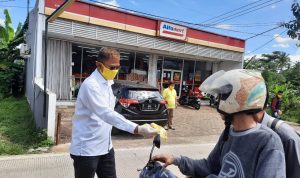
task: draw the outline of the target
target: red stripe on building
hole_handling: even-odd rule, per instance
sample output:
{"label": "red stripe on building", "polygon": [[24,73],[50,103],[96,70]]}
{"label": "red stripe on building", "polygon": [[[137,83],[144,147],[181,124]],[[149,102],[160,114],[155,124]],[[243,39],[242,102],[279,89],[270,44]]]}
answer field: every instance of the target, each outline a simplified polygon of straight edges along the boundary
{"label": "red stripe on building", "polygon": [[163,33],[169,34],[182,37],[183,35],[184,34],[174,33],[176,32],[166,31],[164,29]]}
{"label": "red stripe on building", "polygon": [[[66,7],[66,11],[82,15],[89,16],[90,12],[90,5],[85,3],[78,2],[74,2],[72,5],[67,8]],[[55,9],[57,9],[62,3],[63,5],[64,0],[45,0],[45,6],[48,7]]]}
{"label": "red stripe on building", "polygon": [[98,7],[99,6],[91,6],[90,9],[90,17],[102,19],[120,23],[126,24],[130,25],[144,28],[154,30],[156,30],[157,26],[157,22],[155,20],[142,17],[130,14],[126,14],[126,13],[110,9]]}
{"label": "red stripe on building", "polygon": [[[90,4],[85,2],[81,2],[75,1],[71,6],[66,9],[66,11],[78,14],[96,18],[120,23],[140,27],[156,31],[158,26],[158,20],[147,17],[136,15],[116,9],[112,9],[95,5]],[[240,39],[212,33],[191,28],[188,27],[187,32],[187,37],[201,40],[216,43],[232,46],[234,47],[245,48],[245,41]],[[47,7],[56,9],[58,6],[64,2],[64,0],[45,0],[45,6]]]}
{"label": "red stripe on building", "polygon": [[188,37],[196,39],[198,39],[211,42],[217,43],[224,44],[237,47],[244,48],[245,46],[245,41],[243,40],[238,39],[226,36],[219,35],[215,35],[217,34],[207,32],[194,29],[189,28],[188,31]]}

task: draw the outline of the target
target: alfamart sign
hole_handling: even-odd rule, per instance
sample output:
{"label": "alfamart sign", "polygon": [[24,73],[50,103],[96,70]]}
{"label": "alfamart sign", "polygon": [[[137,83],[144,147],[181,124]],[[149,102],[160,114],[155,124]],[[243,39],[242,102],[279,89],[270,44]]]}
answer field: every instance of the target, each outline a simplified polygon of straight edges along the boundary
{"label": "alfamart sign", "polygon": [[187,32],[187,27],[177,25],[170,23],[164,22],[160,22],[158,34],[158,36],[160,36],[174,39],[181,40],[186,40]]}

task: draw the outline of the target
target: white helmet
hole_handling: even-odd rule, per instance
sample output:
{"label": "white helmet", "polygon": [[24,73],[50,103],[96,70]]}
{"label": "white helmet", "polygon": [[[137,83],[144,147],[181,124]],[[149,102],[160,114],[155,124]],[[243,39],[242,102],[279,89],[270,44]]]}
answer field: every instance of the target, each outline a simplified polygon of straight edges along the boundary
{"label": "white helmet", "polygon": [[267,92],[265,82],[260,72],[252,70],[240,69],[234,69],[226,72],[222,70],[214,74],[209,77],[203,82],[199,88],[201,91],[209,93],[213,95],[218,94],[219,96],[219,102],[218,111],[224,114],[232,114],[245,111],[256,111],[263,110],[267,95]]}

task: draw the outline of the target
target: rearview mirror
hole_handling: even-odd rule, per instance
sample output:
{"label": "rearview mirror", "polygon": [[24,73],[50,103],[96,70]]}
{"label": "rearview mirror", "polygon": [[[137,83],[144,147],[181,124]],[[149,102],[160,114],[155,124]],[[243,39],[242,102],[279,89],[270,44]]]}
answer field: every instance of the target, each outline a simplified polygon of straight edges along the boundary
{"label": "rearview mirror", "polygon": [[160,135],[158,134],[154,137],[153,144],[154,145],[156,146],[154,147],[160,148]]}

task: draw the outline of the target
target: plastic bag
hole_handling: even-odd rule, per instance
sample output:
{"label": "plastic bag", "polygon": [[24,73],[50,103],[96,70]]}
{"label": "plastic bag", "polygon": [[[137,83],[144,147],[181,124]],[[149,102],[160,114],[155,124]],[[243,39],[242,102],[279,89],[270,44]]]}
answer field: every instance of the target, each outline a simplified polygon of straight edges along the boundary
{"label": "plastic bag", "polygon": [[159,133],[161,138],[163,138],[166,142],[167,140],[167,132],[163,127],[158,125],[154,123],[149,124],[151,125],[151,127],[155,128],[155,130],[156,128]]}

